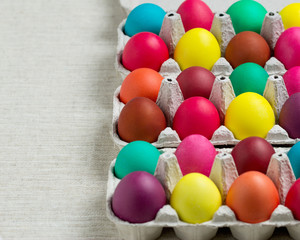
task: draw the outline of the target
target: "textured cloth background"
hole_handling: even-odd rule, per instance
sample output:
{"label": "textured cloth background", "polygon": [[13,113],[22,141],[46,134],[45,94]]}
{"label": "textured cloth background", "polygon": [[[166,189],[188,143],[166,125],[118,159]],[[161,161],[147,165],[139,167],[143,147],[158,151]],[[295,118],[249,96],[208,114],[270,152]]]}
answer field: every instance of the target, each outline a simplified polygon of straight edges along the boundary
{"label": "textured cloth background", "polygon": [[[0,218],[0,235],[4,240],[37,239],[85,239],[118,239],[118,234],[114,225],[106,219],[105,200],[108,165],[118,152],[110,137],[112,111],[112,95],[120,81],[114,69],[115,50],[117,39],[116,28],[125,15],[122,11],[117,0],[0,0],[0,7]],[[215,239],[232,239],[230,231],[226,229],[221,231]],[[166,229],[160,239],[175,239],[173,231]],[[278,231],[283,237],[287,231]]]}

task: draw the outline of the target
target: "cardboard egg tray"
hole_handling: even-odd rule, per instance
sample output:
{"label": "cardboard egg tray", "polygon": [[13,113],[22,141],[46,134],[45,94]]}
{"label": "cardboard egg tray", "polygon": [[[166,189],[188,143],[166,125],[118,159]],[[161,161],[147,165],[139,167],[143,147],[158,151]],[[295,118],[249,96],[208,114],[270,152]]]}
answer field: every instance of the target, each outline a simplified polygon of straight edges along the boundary
{"label": "cardboard egg tray", "polygon": [[[219,149],[217,154],[209,177],[216,185],[220,191],[223,200],[223,204],[215,213],[212,220],[199,224],[191,224],[183,222],[180,220],[175,210],[168,204],[161,208],[153,221],[140,224],[134,224],[121,220],[114,215],[111,206],[112,197],[116,187],[121,180],[114,176],[114,171],[115,159],[111,163],[108,174],[107,194],[106,205],[108,218],[115,224],[122,239],[131,240],[153,240],[159,238],[164,227],[173,228],[177,237],[184,240],[207,240],[213,238],[220,227],[229,227],[233,236],[237,239],[242,240],[262,240],[269,239],[272,235],[276,227],[286,227],[290,236],[294,239],[300,239],[300,221],[295,220],[290,210],[283,205],[288,191],[295,181],[295,177],[288,158],[286,154],[289,148],[275,148],[276,153],[272,157],[266,174],[271,178],[278,190],[281,203],[273,212],[269,220],[255,224],[251,224],[239,221],[232,210],[224,204],[229,188],[238,175],[231,153],[231,148],[227,149]],[[161,183],[165,190],[168,201],[176,184],[182,176],[176,157],[174,154],[175,149],[162,149],[154,175]]]}

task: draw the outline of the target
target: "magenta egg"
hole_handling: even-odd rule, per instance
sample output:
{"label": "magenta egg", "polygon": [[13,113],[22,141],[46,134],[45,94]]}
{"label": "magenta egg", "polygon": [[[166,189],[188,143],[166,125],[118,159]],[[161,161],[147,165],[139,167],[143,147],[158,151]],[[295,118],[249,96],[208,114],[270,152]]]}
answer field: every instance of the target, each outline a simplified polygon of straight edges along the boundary
{"label": "magenta egg", "polygon": [[214,132],[220,125],[220,120],[218,112],[214,105],[207,99],[203,97],[192,97],[187,99],[180,105],[175,114],[173,121],[173,128],[178,134],[181,140],[190,135],[195,134],[199,134],[204,136],[210,140]]}
{"label": "magenta egg", "polygon": [[300,138],[300,126],[299,122],[300,116],[300,92],[299,92],[292,95],[287,99],[282,108],[279,117],[279,125],[286,130],[290,138]]}
{"label": "magenta egg", "polygon": [[210,71],[205,68],[198,66],[194,66],[188,68],[184,70],[178,75],[177,80],[181,90],[185,99],[195,96],[200,96],[204,97],[208,99],[210,95],[213,85],[215,78],[214,74]]}
{"label": "magenta egg", "polygon": [[258,171],[266,174],[271,157],[275,152],[275,151],[271,144],[264,139],[259,137],[248,137],[239,142],[233,149],[231,153],[235,163],[237,170],[240,176],[243,172],[252,171]]}
{"label": "magenta egg", "polygon": [[285,206],[291,210],[295,219],[298,220],[300,220],[300,203],[299,205],[300,199],[300,179],[297,179],[291,187],[287,194],[285,202]]}
{"label": "magenta egg", "polygon": [[182,21],[186,32],[191,29],[194,28],[203,28],[209,31],[210,31],[214,16],[213,12],[211,10],[206,4],[206,3],[200,0],[186,0],[180,5],[177,11],[181,16]]}
{"label": "magenta egg", "polygon": [[274,55],[277,59],[283,63],[286,69],[289,69],[295,66],[300,66],[300,27],[293,27],[286,30],[281,34],[276,43],[274,51]]}
{"label": "magenta egg", "polygon": [[198,134],[194,134],[187,137],[180,143],[175,152],[179,165],[183,175],[185,175],[189,173],[196,172],[209,176],[215,157],[217,153],[213,145],[207,138],[203,136]]}
{"label": "magenta egg", "polygon": [[295,93],[300,92],[300,66],[296,66],[291,68],[283,75],[283,77],[289,96]]}
{"label": "magenta egg", "polygon": [[166,203],[166,197],[165,192],[162,186],[158,180],[154,176],[147,172],[141,171],[137,171],[129,174],[124,177],[119,183],[116,188],[112,198],[112,209],[115,215],[119,218],[125,221],[132,223],[142,223],[150,221],[155,219],[157,213]]}
{"label": "magenta egg", "polygon": [[138,68],[150,68],[156,71],[159,71],[163,62],[169,58],[168,48],[164,42],[160,37],[153,33],[149,32],[141,32],[131,37],[125,46],[123,51],[122,58],[122,63],[125,68],[132,71]]}

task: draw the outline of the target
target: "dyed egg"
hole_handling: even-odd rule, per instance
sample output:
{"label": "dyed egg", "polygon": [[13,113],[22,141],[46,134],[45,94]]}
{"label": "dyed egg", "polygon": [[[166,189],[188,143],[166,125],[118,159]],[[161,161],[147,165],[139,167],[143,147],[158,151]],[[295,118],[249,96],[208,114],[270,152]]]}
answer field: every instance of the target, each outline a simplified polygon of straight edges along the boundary
{"label": "dyed egg", "polygon": [[299,59],[300,51],[300,27],[293,27],[286,30],[281,34],[276,43],[274,50],[274,55],[278,60],[282,62],[287,70],[295,66],[300,66],[300,57]]}
{"label": "dyed egg", "polygon": [[285,206],[291,210],[295,219],[298,220],[300,220],[300,203],[299,205],[300,199],[300,179],[298,179],[291,187],[287,194],[285,202]]}
{"label": "dyed egg", "polygon": [[219,44],[213,34],[207,30],[202,28],[194,28],[185,33],[181,38],[175,48],[174,53],[174,58],[177,62],[182,70],[194,66],[198,66],[203,67],[211,71],[211,69],[217,60],[221,57],[221,53]]}
{"label": "dyed egg", "polygon": [[286,130],[290,138],[300,138],[300,126],[299,122],[300,116],[300,92],[299,92],[290,96],[286,101],[282,107],[279,117],[279,125]]}
{"label": "dyed egg", "polygon": [[271,144],[264,139],[259,137],[249,137],[239,142],[233,149],[231,153],[233,158],[239,175],[245,172],[250,171],[258,171],[266,174],[271,157],[275,152],[275,151]]}
{"label": "dyed egg", "polygon": [[176,112],[173,121],[173,128],[178,134],[181,140],[190,135],[195,134],[200,134],[204,136],[210,140],[214,132],[220,125],[220,120],[218,112],[214,105],[210,101],[205,98],[201,97],[191,97],[183,102],[179,107]]}
{"label": "dyed egg", "polygon": [[[227,61],[231,64],[233,68],[235,68],[244,63],[248,62],[252,62],[260,65],[264,67],[266,62],[268,61],[271,55],[270,49],[268,44],[264,38],[260,35],[254,32],[248,31],[247,31],[236,34],[230,41],[225,51],[225,57]],[[252,2],[250,1],[244,1],[247,2]]]}
{"label": "dyed egg", "polygon": [[121,179],[131,172],[138,171],[145,171],[153,175],[155,171],[160,154],[160,152],[151,144],[147,142],[143,141],[133,141],[122,148],[118,155],[116,159],[114,170],[116,177]]}
{"label": "dyed egg", "polygon": [[279,195],[277,190],[274,184],[271,179],[264,174],[260,172],[254,171],[249,171],[241,175],[234,181],[229,190],[227,196],[226,201],[226,205],[230,207],[234,212],[238,220],[249,223],[257,223],[267,221],[270,217],[272,213],[279,204]]}
{"label": "dyed egg", "polygon": [[296,179],[300,178],[300,160],[299,162],[300,156],[300,142],[298,142],[288,151],[287,155],[290,161],[294,174],[296,178]]}
{"label": "dyed egg", "polygon": [[138,97],[129,101],[124,107],[120,113],[118,123],[118,133],[121,139],[127,142],[133,142],[131,141],[141,140],[149,142],[154,142],[157,140],[160,133],[162,131],[166,128],[166,120],[164,115],[160,108],[151,100],[147,98],[142,97]]}
{"label": "dyed egg", "polygon": [[285,30],[286,29],[293,27],[300,27],[300,3],[292,3],[283,8],[280,12],[280,13]]}
{"label": "dyed egg", "polygon": [[286,71],[286,72],[283,76],[284,82],[289,95],[290,96],[295,93],[300,92],[300,66],[295,66]]}
{"label": "dyed egg", "polygon": [[136,171],[138,172],[133,172],[124,177],[119,183],[116,188],[112,198],[112,209],[115,215],[122,220],[127,221],[131,223],[144,223],[155,219],[157,213],[166,203],[166,197],[165,192],[162,186],[158,180],[154,176],[149,173],[141,171]]}
{"label": "dyed egg", "polygon": [[242,140],[248,137],[255,136],[265,138],[270,129],[274,126],[275,122],[275,118],[273,110],[271,106],[267,100],[263,97],[256,93],[248,92],[240,95],[233,100],[230,104],[226,112],[225,117],[225,125],[228,129],[232,131],[236,139]]}
{"label": "dyed egg", "polygon": [[122,63],[125,68],[132,71],[138,68],[150,68],[156,71],[160,70],[161,66],[169,57],[168,49],[166,45],[162,39],[154,33],[146,32],[142,32],[135,35],[129,39],[124,48],[122,56]]}
{"label": "dyed egg", "polygon": [[217,153],[213,145],[207,138],[203,136],[198,134],[194,134],[186,137],[182,141],[177,148],[175,152],[179,165],[183,175],[190,173],[195,172],[201,173],[209,177],[214,160]]}
{"label": "dyed egg", "polygon": [[230,6],[226,13],[230,15],[234,29],[236,33],[236,34],[245,31],[252,31],[257,33],[260,34],[261,29],[267,10],[259,3],[255,1],[247,1],[241,0],[236,2]]}
{"label": "dyed egg", "polygon": [[213,21],[214,15],[210,8],[206,5],[206,3],[200,0],[185,0],[179,7],[177,11],[178,14],[180,14],[184,27],[186,32],[193,28],[203,28],[209,31],[211,27]]}
{"label": "dyed egg", "polygon": [[255,63],[248,62],[240,65],[231,73],[230,78],[236,97],[237,96],[245,92],[254,92],[263,95],[266,83],[269,75],[268,74],[264,68],[259,65]]}
{"label": "dyed egg", "polygon": [[171,195],[170,202],[171,206],[175,209],[180,219],[185,222],[194,224],[196,223],[200,223],[211,220],[214,214],[222,204],[221,194],[215,184],[209,178],[202,174],[198,173],[191,173],[184,176],[180,180],[176,185]]}
{"label": "dyed egg", "polygon": [[204,97],[208,99],[210,95],[213,85],[215,78],[214,74],[210,71],[205,68],[197,66],[193,66],[195,67],[190,67],[184,70],[178,75],[177,80],[183,95],[185,99],[196,96],[199,96]]}
{"label": "dyed egg", "polygon": [[150,99],[155,102],[157,98],[163,78],[158,72],[152,69],[148,68],[140,68],[135,70],[128,74],[122,83],[120,91],[120,100],[125,104],[132,99],[136,97],[145,97]]}
{"label": "dyed egg", "polygon": [[151,32],[155,34],[159,35],[160,30],[163,22],[164,17],[166,13],[162,8],[157,5],[150,3],[144,3],[134,8],[129,14],[125,23],[124,30],[125,34],[131,37],[132,36],[138,33],[143,32]]}

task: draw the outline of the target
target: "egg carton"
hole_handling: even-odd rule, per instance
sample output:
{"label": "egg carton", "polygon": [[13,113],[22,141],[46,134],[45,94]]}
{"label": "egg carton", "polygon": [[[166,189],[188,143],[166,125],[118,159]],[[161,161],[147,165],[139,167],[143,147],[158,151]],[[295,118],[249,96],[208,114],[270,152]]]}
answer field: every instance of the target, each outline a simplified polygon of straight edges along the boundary
{"label": "egg carton", "polygon": [[237,239],[242,240],[265,240],[271,237],[276,227],[286,227],[290,236],[294,239],[300,239],[300,222],[294,219],[292,213],[284,204],[287,193],[291,186],[295,181],[295,177],[288,158],[286,154],[288,148],[275,148],[276,153],[272,156],[268,167],[267,174],[272,180],[278,190],[280,198],[280,204],[273,212],[269,220],[255,224],[251,224],[239,221],[232,210],[224,204],[228,191],[231,185],[238,176],[234,161],[230,153],[232,149],[219,149],[214,161],[211,172],[209,177],[216,185],[220,191],[223,200],[223,204],[215,213],[212,220],[199,224],[192,224],[186,223],[180,220],[175,210],[170,206],[169,202],[170,196],[176,184],[182,176],[176,157],[174,154],[175,149],[162,149],[154,175],[161,183],[165,190],[167,198],[167,204],[159,210],[154,220],[140,224],[134,224],[121,220],[114,215],[111,207],[112,197],[117,186],[120,180],[114,176],[114,171],[115,159],[111,163],[108,174],[107,192],[106,201],[107,217],[115,224],[121,238],[128,240],[153,240],[159,238],[164,227],[173,228],[177,237],[184,240],[206,240],[211,239],[216,235],[218,228],[225,227],[229,227],[233,236]]}

